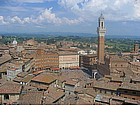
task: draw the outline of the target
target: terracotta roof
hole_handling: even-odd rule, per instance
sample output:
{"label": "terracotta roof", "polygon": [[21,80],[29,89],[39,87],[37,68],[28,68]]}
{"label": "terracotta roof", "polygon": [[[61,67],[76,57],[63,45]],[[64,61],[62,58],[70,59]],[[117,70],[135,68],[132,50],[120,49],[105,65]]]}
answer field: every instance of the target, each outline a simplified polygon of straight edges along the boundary
{"label": "terracotta roof", "polygon": [[28,90],[27,94],[24,94],[20,95],[19,102],[19,104],[24,105],[40,105],[41,103],[41,101],[43,96],[43,92],[37,92],[33,91],[35,92],[29,92]]}
{"label": "terracotta roof", "polygon": [[0,85],[2,85],[7,82],[6,79],[0,79]]}
{"label": "terracotta roof", "polygon": [[58,77],[58,80],[63,81],[61,82],[66,81],[70,79],[74,79],[72,78],[76,79],[76,78],[83,81],[87,79],[84,72],[81,70],[69,70],[67,71],[62,71]]}
{"label": "terracotta roof", "polygon": [[46,101],[44,102],[47,104],[52,104],[56,101],[64,96],[65,96],[65,92],[63,90],[55,88],[56,87],[49,87],[47,91],[48,92],[45,92]]}
{"label": "terracotta roof", "polygon": [[113,78],[109,81],[114,82],[123,82],[123,78],[115,77],[111,77]]}
{"label": "terracotta roof", "polygon": [[26,76],[25,76],[22,81],[23,82],[27,83],[31,81],[34,76],[35,75],[30,74]]}
{"label": "terracotta roof", "polygon": [[44,70],[40,70],[42,71],[36,71],[31,74],[37,75],[42,73],[46,71]]}
{"label": "terracotta roof", "polygon": [[140,85],[138,84],[130,83],[126,82],[122,84],[119,88],[119,89],[132,90],[136,91],[140,91]]}
{"label": "terracotta roof", "polygon": [[5,55],[1,57],[0,60],[0,64],[2,64],[8,62],[10,59],[11,61],[11,56],[9,55]]}
{"label": "terracotta roof", "polygon": [[140,82],[140,77],[136,77],[138,78],[132,78],[132,81],[135,82]]}
{"label": "terracotta roof", "polygon": [[80,98],[78,99],[76,104],[79,105],[91,105],[94,104],[90,102],[83,99],[84,98]]}
{"label": "terracotta roof", "polygon": [[20,73],[16,76],[24,78],[27,74],[28,76],[28,72],[22,72]]}
{"label": "terracotta roof", "polygon": [[4,63],[1,67],[0,65],[0,72],[7,72],[8,65],[7,67]]}
{"label": "terracotta roof", "polygon": [[102,81],[96,81],[95,83],[94,81],[93,88],[96,88],[108,90],[114,90],[115,91],[119,88],[120,84],[118,83],[114,83]]}
{"label": "terracotta roof", "polygon": [[137,100],[125,99],[125,103],[137,105],[140,105],[140,101]]}
{"label": "terracotta roof", "polygon": [[21,92],[22,86],[20,84],[13,82],[9,81],[0,86],[0,94],[20,94]]}
{"label": "terracotta roof", "polygon": [[67,96],[66,96],[64,100],[64,105],[76,105],[77,101],[77,97],[76,94],[71,94]]}
{"label": "terracotta roof", "polygon": [[20,83],[23,79],[24,78],[18,77],[17,77],[12,80],[15,82],[16,82]]}
{"label": "terracotta roof", "polygon": [[44,85],[36,85],[33,87],[40,89],[42,89],[47,90],[48,88],[48,86]]}
{"label": "terracotta roof", "polygon": [[49,74],[43,74],[45,73],[41,74],[33,78],[32,81],[45,83],[49,84],[55,81],[57,79],[55,77]]}
{"label": "terracotta roof", "polygon": [[75,86],[78,82],[79,81],[74,81],[71,79],[70,79],[66,81],[65,85],[70,85]]}
{"label": "terracotta roof", "polygon": [[37,88],[32,86],[27,85],[26,84],[23,88],[24,91],[28,91],[29,89],[29,91],[33,90],[37,90]]}
{"label": "terracotta roof", "polygon": [[131,62],[129,63],[136,66],[140,66],[140,62]]}
{"label": "terracotta roof", "polygon": [[76,87],[75,89],[75,93],[82,94],[86,93],[85,92],[85,89],[82,87]]}
{"label": "terracotta roof", "polygon": [[93,88],[87,88],[86,90],[85,88],[85,92],[88,96],[89,95],[93,97],[96,97],[97,93],[95,92],[94,92]]}

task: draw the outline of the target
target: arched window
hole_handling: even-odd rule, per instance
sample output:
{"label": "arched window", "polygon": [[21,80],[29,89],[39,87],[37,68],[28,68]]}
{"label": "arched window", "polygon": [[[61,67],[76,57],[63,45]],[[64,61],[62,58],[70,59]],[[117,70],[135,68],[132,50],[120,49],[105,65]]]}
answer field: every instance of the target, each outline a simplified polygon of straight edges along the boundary
{"label": "arched window", "polygon": [[104,23],[102,22],[101,21],[101,26],[104,27]]}
{"label": "arched window", "polygon": [[7,94],[4,95],[4,100],[9,100],[9,95]]}

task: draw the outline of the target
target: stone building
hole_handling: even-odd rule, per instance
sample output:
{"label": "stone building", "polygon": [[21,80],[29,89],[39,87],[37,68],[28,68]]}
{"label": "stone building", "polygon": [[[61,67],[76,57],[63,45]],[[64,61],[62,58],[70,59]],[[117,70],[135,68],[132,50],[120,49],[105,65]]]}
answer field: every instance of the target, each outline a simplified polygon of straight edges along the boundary
{"label": "stone building", "polygon": [[64,69],[68,68],[79,67],[79,54],[78,54],[75,52],[61,51],[59,51],[59,68]]}
{"label": "stone building", "polygon": [[20,65],[18,65],[10,63],[8,68],[7,71],[7,80],[13,80],[18,74],[22,72],[22,66]]}

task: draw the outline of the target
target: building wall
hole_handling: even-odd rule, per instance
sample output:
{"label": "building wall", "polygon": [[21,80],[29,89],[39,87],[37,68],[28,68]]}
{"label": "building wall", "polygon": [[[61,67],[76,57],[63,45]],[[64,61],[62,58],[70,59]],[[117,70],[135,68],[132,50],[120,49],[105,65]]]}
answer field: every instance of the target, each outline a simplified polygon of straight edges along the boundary
{"label": "building wall", "polygon": [[27,71],[31,70],[33,64],[33,60],[31,59],[27,61],[26,61],[23,66],[23,72],[29,72]]}
{"label": "building wall", "polygon": [[83,61],[82,64],[83,62],[82,66],[85,67],[89,68],[93,67],[93,65],[97,64],[97,56],[92,55],[94,56],[89,55],[91,56],[87,55],[84,55],[86,56],[81,56],[83,57],[82,60]]}
{"label": "building wall", "polygon": [[51,52],[46,53],[44,50],[38,50],[35,56],[34,57],[34,70],[42,70],[48,68],[58,68],[59,66],[59,58],[57,53]]}
{"label": "building wall", "polygon": [[121,70],[128,67],[128,62],[125,62],[121,61],[123,62],[119,61],[112,61],[110,64],[110,69],[120,69]]}
{"label": "building wall", "polygon": [[120,89],[117,91],[121,94],[119,95],[122,96],[122,97],[136,100],[140,100],[140,91],[128,90],[127,88],[126,90],[124,89],[125,90]]}
{"label": "building wall", "polygon": [[97,64],[97,69],[100,74],[104,76],[106,75],[110,75],[110,69],[108,65],[104,64]]}
{"label": "building wall", "polygon": [[72,55],[68,54],[64,55],[59,55],[59,68],[68,68],[78,66],[79,68],[79,55],[77,54]]}
{"label": "building wall", "polygon": [[37,87],[42,85],[43,86],[47,86],[45,87],[49,86],[53,86],[52,87],[56,86],[56,79],[54,82],[50,83],[46,83],[34,81],[31,81],[30,85],[34,87]]}
{"label": "building wall", "polygon": [[13,80],[18,74],[22,72],[22,68],[20,67],[18,68],[16,68],[12,69],[14,68],[9,68],[7,71],[7,80]]}
{"label": "building wall", "polygon": [[122,57],[116,56],[106,56],[105,59],[105,63],[103,64],[98,64],[97,67],[98,70],[101,75],[121,75],[119,74],[124,71],[128,68],[129,64],[128,66],[128,61],[123,59]]}
{"label": "building wall", "polygon": [[93,87],[93,90],[97,93],[101,93],[109,95],[116,95],[117,94],[117,90],[111,90],[107,89],[103,88],[105,89],[101,88]]}
{"label": "building wall", "polygon": [[10,104],[8,103],[12,104],[10,103],[15,102],[19,99],[19,94],[11,94],[13,95],[9,95],[9,100],[4,100],[4,95],[0,95],[0,104],[4,104],[5,103]]}
{"label": "building wall", "polygon": [[138,65],[138,63],[140,64],[140,62],[137,62],[137,64],[137,65],[133,63],[129,63],[129,68],[134,71],[140,73],[140,65]]}

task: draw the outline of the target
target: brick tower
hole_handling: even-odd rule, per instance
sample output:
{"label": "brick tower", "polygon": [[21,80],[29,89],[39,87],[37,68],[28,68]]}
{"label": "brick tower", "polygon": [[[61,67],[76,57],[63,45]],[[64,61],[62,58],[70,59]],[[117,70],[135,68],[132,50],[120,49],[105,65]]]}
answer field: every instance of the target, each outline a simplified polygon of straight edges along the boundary
{"label": "brick tower", "polygon": [[105,46],[105,42],[104,44],[105,40],[105,36],[106,30],[104,22],[104,17],[102,13],[100,17],[99,16],[99,21],[98,21],[99,23],[99,27],[97,28],[98,38],[98,51],[97,55],[98,59],[98,64],[104,64],[104,57],[105,51],[104,53]]}
{"label": "brick tower", "polygon": [[139,44],[136,42],[134,45],[134,52],[137,53],[139,52]]}

